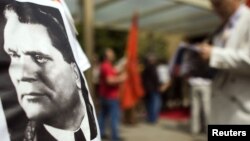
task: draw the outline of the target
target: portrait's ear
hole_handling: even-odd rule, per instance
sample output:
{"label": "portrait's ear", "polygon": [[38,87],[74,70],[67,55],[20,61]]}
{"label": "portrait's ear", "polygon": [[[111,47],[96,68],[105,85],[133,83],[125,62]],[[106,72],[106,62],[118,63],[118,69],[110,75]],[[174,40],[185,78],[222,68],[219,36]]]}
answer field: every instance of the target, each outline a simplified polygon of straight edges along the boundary
{"label": "portrait's ear", "polygon": [[81,89],[81,83],[80,74],[77,67],[75,63],[71,63],[71,66],[74,72],[74,77],[76,81],[76,84],[79,89]]}

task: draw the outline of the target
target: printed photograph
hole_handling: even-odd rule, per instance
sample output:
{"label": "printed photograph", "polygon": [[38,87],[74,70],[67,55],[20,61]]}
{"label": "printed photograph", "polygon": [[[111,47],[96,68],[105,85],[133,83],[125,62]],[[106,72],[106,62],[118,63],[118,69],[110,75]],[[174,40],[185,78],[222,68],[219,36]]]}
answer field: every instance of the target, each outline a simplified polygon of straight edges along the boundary
{"label": "printed photograph", "polygon": [[[1,57],[4,53],[6,57],[6,65],[9,65],[7,76],[0,76],[0,82],[9,81],[11,82],[8,89],[14,89],[15,97],[20,105],[12,110],[20,110],[20,116],[25,120],[27,117],[27,122],[17,119],[14,120],[16,124],[27,123],[23,133],[23,140],[31,141],[35,140],[39,141],[70,140],[91,140],[97,137],[97,132],[96,123],[93,112],[93,108],[89,100],[88,92],[83,78],[75,61],[61,14],[59,10],[55,8],[26,2],[22,2],[12,1],[5,5],[1,5],[0,24],[2,37],[0,46],[1,50]],[[1,97],[3,104],[8,103],[4,101],[5,99]],[[21,116],[23,110],[26,117]],[[8,123],[13,124],[13,120],[9,123],[7,118]],[[6,80],[1,80],[3,77]]]}

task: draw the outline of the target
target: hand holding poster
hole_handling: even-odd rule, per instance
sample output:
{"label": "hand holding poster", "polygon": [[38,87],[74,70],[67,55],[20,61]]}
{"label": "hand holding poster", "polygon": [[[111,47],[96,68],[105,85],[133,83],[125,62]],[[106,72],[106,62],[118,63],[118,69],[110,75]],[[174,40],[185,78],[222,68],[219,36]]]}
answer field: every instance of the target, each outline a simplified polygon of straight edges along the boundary
{"label": "hand holding poster", "polygon": [[191,64],[190,63],[192,62],[189,62],[186,60],[185,59],[185,55],[187,55],[187,53],[198,53],[200,51],[199,48],[193,45],[192,45],[185,43],[180,43],[180,44],[177,49],[172,58],[170,61],[169,70],[171,76],[181,75],[180,74],[181,70],[180,70],[183,64],[186,63],[188,62],[189,64],[189,65],[193,65]]}
{"label": "hand holding poster", "polygon": [[174,77],[191,76],[196,76],[206,78],[210,78],[214,76],[215,72],[215,70],[211,68],[209,68],[208,64],[201,59],[199,54],[200,50],[200,49],[198,46],[190,44],[185,43],[181,43],[177,49],[175,53],[170,62],[169,68],[170,76]]}

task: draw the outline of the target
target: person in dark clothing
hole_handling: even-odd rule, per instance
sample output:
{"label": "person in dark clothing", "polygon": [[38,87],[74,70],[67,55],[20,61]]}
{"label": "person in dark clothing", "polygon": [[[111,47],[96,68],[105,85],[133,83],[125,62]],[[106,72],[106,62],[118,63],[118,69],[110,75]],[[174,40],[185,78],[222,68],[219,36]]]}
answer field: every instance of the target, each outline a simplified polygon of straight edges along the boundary
{"label": "person in dark clothing", "polygon": [[146,94],[145,97],[145,102],[147,113],[147,121],[151,123],[155,123],[157,121],[161,105],[161,99],[159,91],[160,84],[159,79],[157,73],[157,66],[156,59],[154,55],[150,55],[146,58],[145,63],[145,67],[143,72],[142,73],[143,86]]}

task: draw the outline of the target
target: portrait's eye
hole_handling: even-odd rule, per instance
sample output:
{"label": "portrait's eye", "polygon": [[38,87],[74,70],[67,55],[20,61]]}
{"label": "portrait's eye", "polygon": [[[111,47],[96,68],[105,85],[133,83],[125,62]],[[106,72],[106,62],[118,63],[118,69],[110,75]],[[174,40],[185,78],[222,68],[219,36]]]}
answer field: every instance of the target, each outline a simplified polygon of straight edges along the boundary
{"label": "portrait's eye", "polygon": [[37,62],[41,64],[43,64],[47,62],[48,62],[49,58],[45,57],[41,55],[35,55],[34,57],[36,61]]}
{"label": "portrait's eye", "polygon": [[8,52],[8,53],[11,58],[17,58],[21,56],[17,53],[18,52],[13,51],[12,51]]}

